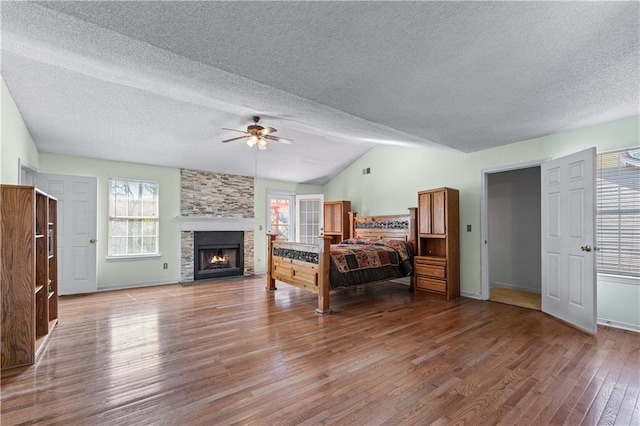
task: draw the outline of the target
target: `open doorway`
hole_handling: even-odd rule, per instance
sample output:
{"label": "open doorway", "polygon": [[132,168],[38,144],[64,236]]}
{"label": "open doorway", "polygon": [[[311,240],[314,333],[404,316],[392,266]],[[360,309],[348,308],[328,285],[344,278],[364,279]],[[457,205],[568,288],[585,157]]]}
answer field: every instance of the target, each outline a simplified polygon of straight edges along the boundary
{"label": "open doorway", "polygon": [[[491,298],[491,287],[509,287],[519,290],[529,287],[528,283],[540,282],[541,311],[560,319],[588,333],[596,334],[596,272],[594,250],[596,235],[595,231],[596,151],[593,147],[558,158],[503,168],[483,171],[482,222],[482,283],[481,298],[486,300]],[[538,175],[538,179],[529,178],[517,179],[498,179],[498,183],[505,185],[497,193],[503,198],[497,207],[488,200],[493,173],[521,170],[531,168],[532,176]],[[494,213],[507,210],[511,213],[496,219]],[[505,232],[501,239],[493,232],[495,228]],[[495,269],[504,269],[503,274],[496,276]],[[538,207],[533,207],[538,199],[540,203]]]}
{"label": "open doorway", "polygon": [[19,170],[18,179],[18,185],[35,186],[36,182],[37,169],[30,165],[20,158],[18,160],[18,172]]}
{"label": "open doorway", "polygon": [[486,284],[483,282],[483,298],[532,309],[541,310],[541,193],[540,164],[534,164],[499,170],[486,171],[484,178],[485,230],[485,266]]}

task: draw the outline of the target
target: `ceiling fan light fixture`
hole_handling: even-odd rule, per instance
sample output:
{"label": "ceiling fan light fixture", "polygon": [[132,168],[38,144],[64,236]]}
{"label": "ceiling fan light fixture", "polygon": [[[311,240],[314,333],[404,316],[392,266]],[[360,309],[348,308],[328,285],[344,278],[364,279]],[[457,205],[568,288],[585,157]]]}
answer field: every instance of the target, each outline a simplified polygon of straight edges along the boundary
{"label": "ceiling fan light fixture", "polygon": [[248,137],[247,144],[250,147],[257,145],[258,149],[263,150],[267,150],[267,139],[287,144],[291,144],[294,142],[290,139],[270,135],[278,130],[272,127],[264,127],[258,124],[260,117],[256,116],[252,117],[254,124],[248,126],[246,131],[227,128],[222,129],[241,133],[245,135],[221,141],[224,143],[230,142],[246,138]]}
{"label": "ceiling fan light fixture", "polygon": [[257,145],[258,145],[258,149],[262,150],[266,150],[267,149],[267,145],[266,141],[262,138],[258,138]]}

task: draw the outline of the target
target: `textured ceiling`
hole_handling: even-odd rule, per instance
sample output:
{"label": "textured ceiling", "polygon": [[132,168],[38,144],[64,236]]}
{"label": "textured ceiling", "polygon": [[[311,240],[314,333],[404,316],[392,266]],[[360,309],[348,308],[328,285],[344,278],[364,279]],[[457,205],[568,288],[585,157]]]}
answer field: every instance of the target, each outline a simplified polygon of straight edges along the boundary
{"label": "textured ceiling", "polygon": [[[2,73],[40,151],[250,175],[256,172],[262,177],[300,182],[325,183],[375,145],[387,144],[473,151],[638,114],[640,106],[640,3],[634,2],[98,2],[2,2]],[[278,135],[296,140],[292,146],[270,142],[269,150],[257,154],[242,142],[221,145],[220,141],[237,135],[221,127],[244,129],[254,114],[263,115],[263,124],[278,128]]]}

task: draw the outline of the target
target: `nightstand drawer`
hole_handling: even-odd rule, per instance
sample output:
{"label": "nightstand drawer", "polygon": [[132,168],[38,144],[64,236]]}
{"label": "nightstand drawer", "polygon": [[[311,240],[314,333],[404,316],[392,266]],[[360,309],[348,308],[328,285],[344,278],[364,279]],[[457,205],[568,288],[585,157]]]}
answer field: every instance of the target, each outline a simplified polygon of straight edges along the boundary
{"label": "nightstand drawer", "polygon": [[446,278],[446,259],[434,257],[421,256],[417,256],[414,258],[415,264],[415,271],[416,275],[420,275],[437,278]]}
{"label": "nightstand drawer", "polygon": [[445,263],[425,263],[416,261],[415,266],[416,271],[414,272],[418,275],[421,275],[440,278],[446,278],[446,270]]}
{"label": "nightstand drawer", "polygon": [[420,276],[416,276],[416,285],[419,290],[424,290],[437,292],[444,293],[446,292],[446,280],[433,279]]}

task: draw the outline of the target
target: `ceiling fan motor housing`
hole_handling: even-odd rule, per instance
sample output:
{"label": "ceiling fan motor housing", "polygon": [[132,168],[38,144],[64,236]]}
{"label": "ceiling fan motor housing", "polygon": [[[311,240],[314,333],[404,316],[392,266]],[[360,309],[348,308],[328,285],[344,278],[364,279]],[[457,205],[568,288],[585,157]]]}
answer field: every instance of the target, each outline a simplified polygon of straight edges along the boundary
{"label": "ceiling fan motor housing", "polygon": [[265,128],[264,127],[256,124],[252,125],[249,125],[247,128],[248,133],[255,135],[258,135],[260,131],[261,131]]}

